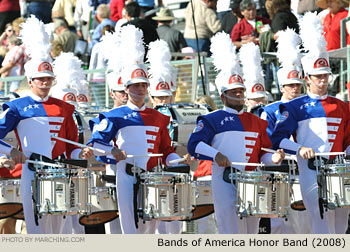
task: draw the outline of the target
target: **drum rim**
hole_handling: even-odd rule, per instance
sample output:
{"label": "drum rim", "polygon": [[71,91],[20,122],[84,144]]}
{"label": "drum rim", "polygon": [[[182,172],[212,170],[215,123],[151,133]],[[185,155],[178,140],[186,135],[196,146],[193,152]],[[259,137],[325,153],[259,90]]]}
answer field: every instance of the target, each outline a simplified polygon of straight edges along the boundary
{"label": "drum rim", "polygon": [[10,218],[16,215],[22,211],[23,211],[23,207],[22,203],[12,202],[8,202],[10,203],[0,203],[0,207],[2,205],[8,204],[9,205],[21,205],[22,207],[21,209],[14,213],[7,216],[0,217],[0,219]]}
{"label": "drum rim", "polygon": [[[119,218],[119,210],[106,210],[102,211],[99,211],[92,213],[88,215],[82,215],[79,219],[79,224],[84,225],[82,226],[87,226],[91,227],[107,223],[112,221],[118,218]],[[109,212],[107,213],[112,212],[117,212],[116,216],[109,220],[108,221],[95,224],[85,224],[81,223],[81,220],[84,218],[86,218],[93,215],[93,214],[97,214],[106,213]]]}

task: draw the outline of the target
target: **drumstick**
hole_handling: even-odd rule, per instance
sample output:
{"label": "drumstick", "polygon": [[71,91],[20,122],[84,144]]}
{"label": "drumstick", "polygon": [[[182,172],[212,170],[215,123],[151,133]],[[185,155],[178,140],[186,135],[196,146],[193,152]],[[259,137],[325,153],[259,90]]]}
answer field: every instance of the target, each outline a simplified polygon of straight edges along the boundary
{"label": "drumstick", "polygon": [[107,151],[97,148],[96,148],[89,146],[76,142],[63,138],[56,136],[51,136],[51,137],[61,141],[64,142],[78,146],[82,148],[88,148],[94,151],[101,152],[99,153],[105,154],[106,152]]}
{"label": "drumstick", "polygon": [[346,153],[344,152],[326,152],[322,153],[315,153],[315,156],[326,156],[330,155],[328,156],[333,155],[346,155]]}
{"label": "drumstick", "polygon": [[[291,160],[296,161],[296,155],[292,155],[292,154],[285,153],[285,158],[283,159],[287,160]],[[266,148],[262,148],[260,149],[266,152],[273,153],[277,153],[277,151],[275,150],[270,149]]]}
{"label": "drumstick", "polygon": [[265,164],[261,163],[250,163],[236,162],[231,162],[232,165],[237,165],[252,166],[265,166]]}
{"label": "drumstick", "polygon": [[[185,158],[179,158],[181,159],[176,159],[169,161],[170,164],[175,163],[182,162],[186,160]],[[189,158],[192,160],[194,160],[194,158],[192,157]]]}
{"label": "drumstick", "polygon": [[144,157],[156,157],[163,156],[163,154],[159,153],[152,153],[148,154],[134,155],[127,155],[127,158],[131,158]]}
{"label": "drumstick", "polygon": [[61,165],[60,165],[52,163],[45,162],[41,161],[27,160],[25,161],[28,163],[37,164],[45,166],[55,167],[62,168],[65,166]]}

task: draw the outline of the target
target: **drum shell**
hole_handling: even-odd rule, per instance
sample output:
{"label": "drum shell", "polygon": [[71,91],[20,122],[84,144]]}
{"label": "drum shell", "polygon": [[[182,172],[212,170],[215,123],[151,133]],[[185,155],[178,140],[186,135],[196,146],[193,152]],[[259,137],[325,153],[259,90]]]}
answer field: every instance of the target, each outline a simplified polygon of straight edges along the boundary
{"label": "drum shell", "polygon": [[0,219],[10,217],[22,211],[23,208],[22,205],[21,186],[20,179],[1,179],[0,182]]}
{"label": "drum shell", "polygon": [[33,182],[34,196],[38,214],[41,215],[67,215],[84,214],[89,213],[90,198],[87,190],[90,188],[91,175],[88,169],[67,169],[46,169],[38,170],[35,174],[35,179]]}
{"label": "drum shell", "polygon": [[139,193],[139,200],[138,207],[141,213],[141,217],[145,220],[150,220],[154,219],[163,220],[188,220],[192,215],[193,206],[192,203],[192,188],[189,174],[175,173],[152,172],[141,174],[141,179]]}
{"label": "drum shell", "polygon": [[88,226],[95,225],[103,224],[111,221],[119,216],[117,201],[117,197],[116,190],[115,186],[108,187],[94,187],[89,190],[90,195],[91,199],[91,214],[82,216],[79,220],[80,224]]}
{"label": "drum shell", "polygon": [[196,181],[192,181],[192,191],[193,203],[195,206],[195,210],[193,211],[193,215],[190,220],[194,220],[205,217],[213,213],[214,213],[214,206],[212,196],[211,180],[198,180]]}
{"label": "drum shell", "polygon": [[288,179],[289,177],[288,173],[270,172],[254,172],[239,172],[237,175],[236,186],[237,184],[237,214],[242,217],[249,216],[262,217],[275,218],[286,217],[288,213],[289,203],[289,183]]}
{"label": "drum shell", "polygon": [[291,207],[293,210],[302,211],[306,210],[306,209],[303,203],[303,199],[302,197],[300,184],[299,177],[298,175],[292,175],[290,179],[290,203]]}
{"label": "drum shell", "polygon": [[342,208],[350,208],[350,168],[349,164],[332,164],[328,165],[325,165],[324,170],[318,174],[318,179],[321,183],[320,192],[322,197],[329,208],[339,207]]}

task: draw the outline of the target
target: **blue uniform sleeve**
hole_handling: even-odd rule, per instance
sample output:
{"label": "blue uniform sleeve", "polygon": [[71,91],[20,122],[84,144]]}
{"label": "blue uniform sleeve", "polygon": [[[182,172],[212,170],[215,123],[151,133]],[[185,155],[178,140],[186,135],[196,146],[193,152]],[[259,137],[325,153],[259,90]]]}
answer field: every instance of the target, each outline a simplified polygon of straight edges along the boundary
{"label": "blue uniform sleeve", "polygon": [[116,126],[116,121],[111,118],[108,117],[108,113],[101,113],[98,117],[94,118],[89,121],[90,130],[92,131],[92,135],[90,141],[89,139],[88,144],[98,143],[103,145],[110,146],[110,142],[112,141],[115,136],[118,129],[117,124]]}
{"label": "blue uniform sleeve", "polygon": [[[3,111],[0,116],[0,139],[1,139],[5,138],[8,133],[16,128],[20,120],[20,117],[17,110],[15,106],[11,106],[11,104],[9,104],[5,103],[4,105],[3,103]],[[13,147],[3,141],[0,141],[0,145],[1,145],[0,149],[6,152],[8,152],[4,150],[10,150],[8,149]]]}
{"label": "blue uniform sleeve", "polygon": [[298,122],[295,109],[290,104],[286,103],[284,104],[280,104],[279,108],[281,115],[279,120],[276,124],[275,128],[271,136],[272,146],[273,149],[277,149],[280,148],[280,144],[283,139],[289,139],[291,136],[296,130],[298,126]]}
{"label": "blue uniform sleeve", "polygon": [[[97,156],[95,157],[97,161],[102,162],[108,164],[115,164],[117,163],[115,159],[110,157],[104,156]],[[91,132],[95,131],[94,130],[94,126],[99,124],[100,122],[100,118],[99,116],[95,118],[89,120],[89,127]],[[90,143],[90,139],[88,143]]]}
{"label": "blue uniform sleeve", "polygon": [[207,117],[199,116],[197,119],[197,123],[196,127],[193,132],[190,136],[187,147],[188,151],[189,152],[191,156],[193,156],[198,159],[205,160],[209,160],[213,161],[213,158],[201,154],[196,152],[196,148],[197,146],[200,142],[204,142],[206,144],[211,145],[212,140],[215,135],[215,127],[205,118]]}
{"label": "blue uniform sleeve", "polygon": [[266,130],[267,133],[271,140],[271,136],[275,128],[276,123],[277,119],[275,114],[272,110],[267,107],[263,107],[259,109],[258,113],[260,118],[261,118],[267,121],[268,122],[268,126]]}

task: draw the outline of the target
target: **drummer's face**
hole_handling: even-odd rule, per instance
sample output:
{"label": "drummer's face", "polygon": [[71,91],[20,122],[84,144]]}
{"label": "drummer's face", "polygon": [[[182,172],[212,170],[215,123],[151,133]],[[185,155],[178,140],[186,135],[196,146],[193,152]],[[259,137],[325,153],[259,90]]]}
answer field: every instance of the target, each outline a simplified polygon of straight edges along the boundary
{"label": "drummer's face", "polygon": [[28,83],[34,95],[41,97],[39,98],[43,98],[47,97],[50,91],[50,89],[53,83],[54,79],[53,77],[37,77],[39,78],[34,78],[28,81],[30,82]]}
{"label": "drummer's face", "polygon": [[148,91],[147,89],[148,87],[148,83],[144,82],[139,82],[141,83],[135,83],[128,86],[125,91],[128,95],[130,101],[134,103],[143,103]]}
{"label": "drummer's face", "polygon": [[154,98],[153,96],[153,100],[155,104],[153,105],[164,104],[170,104],[172,99],[172,96],[155,96]]}
{"label": "drummer's face", "polygon": [[[225,93],[221,95],[221,98],[225,106],[235,109],[238,111],[240,111],[243,107],[245,100],[244,102],[245,93],[245,89],[243,88],[237,88],[229,90],[228,90],[224,92]],[[234,99],[229,99],[232,98]],[[238,99],[240,100],[235,100]]]}
{"label": "drummer's face", "polygon": [[327,92],[329,78],[329,74],[320,74],[316,75],[311,75],[305,76],[305,80],[307,84],[309,87],[309,91],[313,94],[319,95],[322,96],[326,94]]}

